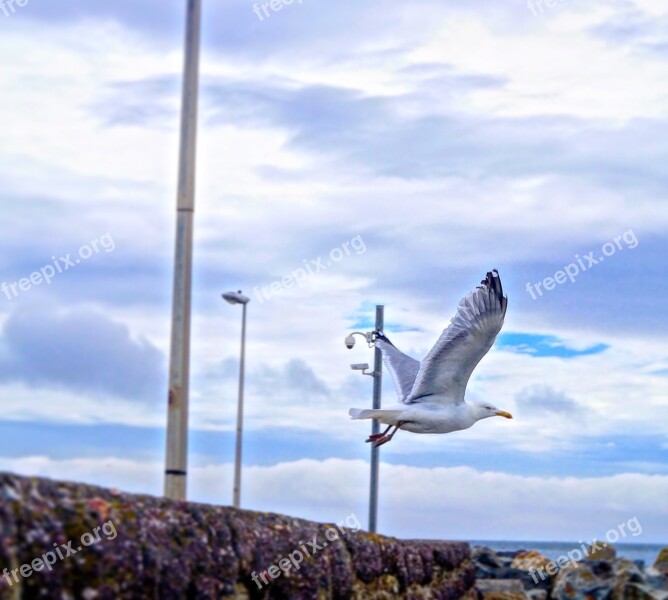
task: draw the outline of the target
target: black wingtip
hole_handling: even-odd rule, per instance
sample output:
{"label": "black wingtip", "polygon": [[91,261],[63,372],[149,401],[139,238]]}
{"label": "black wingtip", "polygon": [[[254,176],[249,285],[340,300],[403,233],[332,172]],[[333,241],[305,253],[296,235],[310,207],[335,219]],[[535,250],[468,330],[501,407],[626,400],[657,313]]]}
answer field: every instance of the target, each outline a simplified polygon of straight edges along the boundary
{"label": "black wingtip", "polygon": [[376,331],[376,339],[378,339],[387,343],[393,346],[395,345],[387,338],[382,331]]}
{"label": "black wingtip", "polygon": [[497,269],[493,269],[486,273],[486,279],[481,282],[484,285],[489,289],[495,293],[499,300],[503,300],[504,298],[502,285],[499,273]]}

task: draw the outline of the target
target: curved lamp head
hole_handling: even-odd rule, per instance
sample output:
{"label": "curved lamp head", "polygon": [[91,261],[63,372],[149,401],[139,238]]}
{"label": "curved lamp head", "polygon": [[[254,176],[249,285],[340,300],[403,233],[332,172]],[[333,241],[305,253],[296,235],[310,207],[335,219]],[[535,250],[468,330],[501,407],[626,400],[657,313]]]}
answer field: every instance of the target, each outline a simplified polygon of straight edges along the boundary
{"label": "curved lamp head", "polygon": [[222,294],[222,298],[226,300],[229,304],[240,304],[244,305],[248,303],[250,299],[242,294],[241,289],[237,292],[228,292]]}

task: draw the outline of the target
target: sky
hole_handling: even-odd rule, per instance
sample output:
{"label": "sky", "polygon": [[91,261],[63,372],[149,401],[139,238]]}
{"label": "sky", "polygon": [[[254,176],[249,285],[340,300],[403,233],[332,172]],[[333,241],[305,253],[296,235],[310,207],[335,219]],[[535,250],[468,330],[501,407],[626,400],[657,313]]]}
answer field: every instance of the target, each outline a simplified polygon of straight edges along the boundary
{"label": "sky", "polygon": [[[242,289],[249,297],[242,506],[335,522],[354,512],[366,525],[369,463],[368,423],[350,421],[347,408],[371,405],[371,379],[350,370],[350,363],[372,362],[373,354],[360,340],[351,351],[342,343],[348,332],[372,328],[376,303],[385,305],[385,333],[403,351],[421,360],[453,316],[458,302],[491,268],[498,268],[510,303],[503,331],[470,380],[467,399],[491,402],[516,418],[484,420],[468,430],[438,437],[401,432],[381,450],[379,532],[408,538],[562,540],[593,539],[637,516],[643,535],[622,542],[668,541],[668,351],[666,164],[668,147],[668,6],[660,0],[565,0],[555,3],[434,0],[301,1],[274,3],[280,11],[245,0],[204,0],[194,257],[189,469],[189,499],[220,504],[231,503],[241,310],[221,301],[221,292]],[[0,470],[87,482],[149,494],[162,494],[185,2],[177,1],[28,0],[24,5],[0,3],[0,203]],[[383,403],[396,403],[389,374],[383,380]]]}

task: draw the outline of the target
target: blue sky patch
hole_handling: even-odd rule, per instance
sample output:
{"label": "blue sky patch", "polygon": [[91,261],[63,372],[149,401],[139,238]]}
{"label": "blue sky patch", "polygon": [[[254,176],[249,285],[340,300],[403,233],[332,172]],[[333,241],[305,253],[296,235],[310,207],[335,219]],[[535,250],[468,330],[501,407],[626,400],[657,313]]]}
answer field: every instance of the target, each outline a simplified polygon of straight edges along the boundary
{"label": "blue sky patch", "polygon": [[[375,326],[375,316],[376,304],[371,302],[363,302],[360,307],[356,315],[352,317],[353,321],[350,327],[354,330],[372,330]],[[420,328],[404,325],[388,320],[387,311],[385,311],[385,331],[393,333],[408,332],[417,332],[422,330]]]}
{"label": "blue sky patch", "polygon": [[511,332],[500,335],[496,344],[500,348],[505,348],[517,353],[526,354],[537,357],[549,357],[572,358],[596,354],[603,352],[609,347],[607,344],[600,343],[581,350],[568,347],[564,341],[553,335],[532,334],[522,333]]}

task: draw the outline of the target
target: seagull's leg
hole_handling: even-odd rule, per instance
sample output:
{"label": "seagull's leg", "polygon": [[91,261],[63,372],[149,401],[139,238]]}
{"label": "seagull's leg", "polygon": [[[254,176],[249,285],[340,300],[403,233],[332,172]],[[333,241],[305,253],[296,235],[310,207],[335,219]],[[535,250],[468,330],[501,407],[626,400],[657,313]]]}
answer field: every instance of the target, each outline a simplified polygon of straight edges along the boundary
{"label": "seagull's leg", "polygon": [[393,426],[394,425],[389,425],[385,431],[381,433],[373,434],[372,433],[366,441],[367,442],[373,442],[385,436],[388,432]]}
{"label": "seagull's leg", "polygon": [[394,436],[397,432],[407,421],[399,421],[395,427],[394,431],[390,435],[386,435],[389,428],[384,433],[374,444],[374,449],[390,441]]}
{"label": "seagull's leg", "polygon": [[388,435],[384,434],[376,440],[373,447],[377,448],[391,440],[394,434],[398,429],[399,426],[397,425],[392,433]]}

